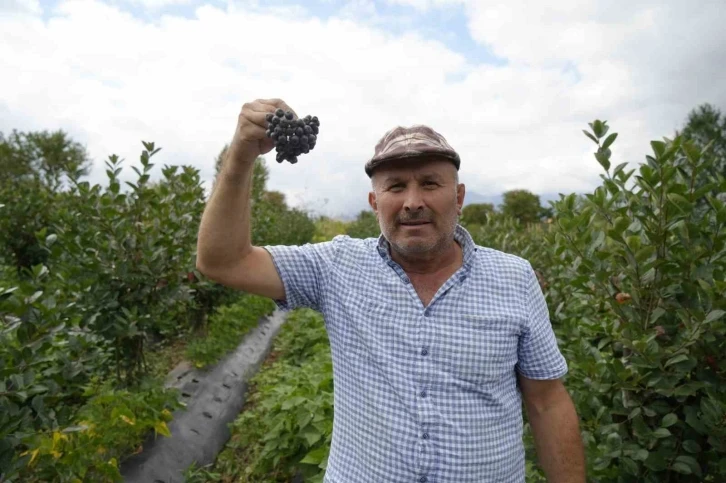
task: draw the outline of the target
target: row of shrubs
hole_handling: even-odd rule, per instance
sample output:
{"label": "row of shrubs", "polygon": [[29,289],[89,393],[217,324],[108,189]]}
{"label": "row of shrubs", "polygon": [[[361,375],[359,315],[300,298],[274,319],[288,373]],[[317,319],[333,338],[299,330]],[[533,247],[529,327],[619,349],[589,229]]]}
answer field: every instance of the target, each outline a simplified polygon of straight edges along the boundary
{"label": "row of shrubs", "polygon": [[[618,134],[610,133],[607,123],[596,120],[585,134],[596,144],[595,157],[604,170],[601,186],[584,196],[564,195],[553,205],[553,223],[526,226],[505,217],[494,216],[487,223],[468,227],[477,243],[527,258],[536,269],[550,309],[551,321],[570,369],[565,381],[578,410],[587,457],[588,481],[599,483],[685,483],[726,481],[726,242],[726,205],[721,194],[726,192],[726,178],[714,168],[715,159],[707,150],[679,137],[651,142],[652,152],[636,170],[624,163],[611,167],[611,148]],[[322,319],[307,310],[293,314],[277,348],[280,358],[256,378],[257,390],[250,407],[237,421],[234,439],[218,461],[214,471],[252,481],[281,481],[300,470],[312,481],[320,481],[330,438],[332,376]],[[525,434],[528,452],[528,481],[545,481],[535,464],[531,435]]]}
{"label": "row of shrubs", "polygon": [[[161,378],[171,360],[159,362],[160,348],[181,340],[187,357],[199,367],[213,363],[239,342],[241,335],[275,307],[270,300],[244,295],[205,279],[195,269],[196,238],[206,195],[197,170],[184,166],[163,166],[160,180],[151,183],[152,158],[160,149],[145,142],[134,180],[121,182],[122,161],[111,155],[106,164],[107,183],[103,186],[84,180],[80,170],[66,169],[64,183],[58,181],[58,170],[37,169],[30,162],[10,178],[0,180],[0,384],[0,481],[113,481],[122,457],[132,450],[146,431],[167,434],[166,423],[174,409],[179,407],[174,394],[163,389]],[[303,213],[260,201],[253,208],[266,216],[264,226],[256,226],[255,242],[276,243],[272,235],[286,231],[275,223],[289,224],[291,217],[310,225],[297,244],[312,238],[312,220]],[[0,164],[19,165],[27,152],[46,160],[55,152],[63,160],[67,143],[61,141],[53,152],[43,152],[51,138],[28,136],[8,142],[0,136]],[[43,156],[26,147],[34,142],[42,148]],[[259,159],[257,171],[265,173],[264,160]]]}
{"label": "row of shrubs", "polygon": [[714,168],[718,160],[709,151],[679,137],[651,142],[652,152],[637,169],[627,169],[627,162],[611,167],[611,147],[618,134],[608,134],[607,123],[595,121],[587,135],[596,145],[595,157],[604,169],[601,186],[585,196],[563,195],[554,205],[554,224],[514,228],[503,223],[474,227],[474,236],[480,243],[527,257],[538,270],[551,312],[551,319],[570,368],[566,380],[581,419],[591,482],[697,482],[726,480],[726,320],[725,241],[726,208],[722,193],[726,192],[726,178]]}

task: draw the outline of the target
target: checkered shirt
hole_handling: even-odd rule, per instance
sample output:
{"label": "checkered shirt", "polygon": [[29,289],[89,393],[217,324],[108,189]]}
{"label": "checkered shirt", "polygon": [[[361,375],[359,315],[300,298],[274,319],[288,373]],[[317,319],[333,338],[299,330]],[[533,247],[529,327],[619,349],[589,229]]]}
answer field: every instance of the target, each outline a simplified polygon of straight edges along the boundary
{"label": "checkered shirt", "polygon": [[280,309],[311,308],[323,314],[332,352],[334,385],[334,425],[325,483],[477,483],[492,482],[521,483],[525,482],[522,405],[515,372],[532,379],[556,379],[566,374],[567,368],[551,327],[547,306],[535,274],[528,260],[475,244],[468,232],[458,224],[454,236],[463,248],[463,265],[439,290],[426,308],[402,268],[390,258],[390,246],[384,237],[361,239],[339,236],[328,242],[295,246],[266,246],[283,281],[286,301],[275,301]]}

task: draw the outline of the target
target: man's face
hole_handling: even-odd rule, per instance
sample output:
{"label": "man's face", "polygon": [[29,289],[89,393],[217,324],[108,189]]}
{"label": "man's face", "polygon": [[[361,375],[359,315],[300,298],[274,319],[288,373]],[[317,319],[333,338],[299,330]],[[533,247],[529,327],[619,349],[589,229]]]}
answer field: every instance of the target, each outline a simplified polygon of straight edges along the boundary
{"label": "man's face", "polygon": [[450,161],[439,159],[414,159],[377,168],[372,177],[374,189],[369,195],[369,203],[377,215],[382,233],[396,251],[403,254],[433,254],[444,248],[453,236],[463,202],[465,189],[464,184],[457,184],[457,170]]}

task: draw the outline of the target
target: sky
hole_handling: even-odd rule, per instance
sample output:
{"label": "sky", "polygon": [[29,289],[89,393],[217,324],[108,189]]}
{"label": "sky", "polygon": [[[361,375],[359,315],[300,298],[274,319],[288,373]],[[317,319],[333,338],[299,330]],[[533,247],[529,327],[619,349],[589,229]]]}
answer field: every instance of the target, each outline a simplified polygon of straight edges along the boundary
{"label": "sky", "polygon": [[266,159],[271,173],[267,188],[285,193],[288,204],[330,216],[349,217],[368,207],[369,180],[362,168],[380,137],[393,127],[426,124],[442,134],[461,156],[460,181],[467,185],[468,201],[497,200],[506,190],[527,189],[547,200],[570,192],[585,193],[598,187],[603,170],[593,157],[595,146],[582,132],[593,119],[605,120],[619,136],[613,148],[613,165],[628,161],[632,169],[645,160],[650,140],[674,135],[694,107],[707,102],[726,112],[726,14],[723,0],[676,1],[562,0],[539,2],[484,0],[151,0],[0,0],[0,132],[62,130],[85,146],[94,162],[89,181],[105,184],[105,162],[112,153],[125,159],[121,179],[133,180],[144,140],[162,148],[154,158],[153,179],[160,177],[163,165],[191,165],[198,169],[208,189],[213,182],[215,157],[232,138],[242,104],[261,98],[281,98],[300,115],[317,115],[321,123],[317,146],[295,165],[275,163],[274,150]]}

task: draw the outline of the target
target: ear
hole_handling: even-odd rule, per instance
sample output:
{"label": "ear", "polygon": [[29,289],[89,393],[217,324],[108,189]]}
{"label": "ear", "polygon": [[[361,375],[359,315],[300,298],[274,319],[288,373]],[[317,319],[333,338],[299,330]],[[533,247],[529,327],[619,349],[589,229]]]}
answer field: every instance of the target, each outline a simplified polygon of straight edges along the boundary
{"label": "ear", "polygon": [[459,183],[457,187],[457,202],[458,214],[461,215],[465,196],[465,190],[466,192],[465,186],[463,183]]}
{"label": "ear", "polygon": [[377,202],[376,195],[374,191],[370,191],[368,195],[368,200],[369,204],[374,212],[375,212],[377,216],[378,213],[377,206]]}

